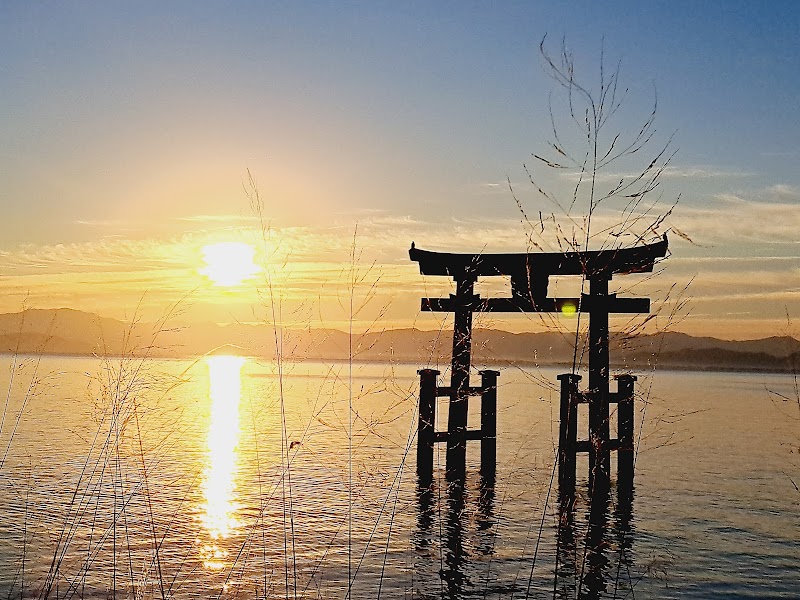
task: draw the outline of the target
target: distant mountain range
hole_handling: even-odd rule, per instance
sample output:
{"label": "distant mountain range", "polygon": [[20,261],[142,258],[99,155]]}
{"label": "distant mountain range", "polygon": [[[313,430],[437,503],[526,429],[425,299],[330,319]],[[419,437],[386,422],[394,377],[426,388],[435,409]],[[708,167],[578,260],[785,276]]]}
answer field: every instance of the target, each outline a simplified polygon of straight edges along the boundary
{"label": "distant mountain range", "polygon": [[[188,326],[148,323],[127,323],[72,309],[32,310],[0,315],[0,353],[120,356],[189,357],[218,352],[231,352],[274,359],[276,346],[274,330],[269,325],[235,324],[195,324]],[[734,341],[669,332],[663,334],[626,337],[612,333],[611,350],[612,366],[639,371],[656,367],[672,369],[795,372],[795,365],[800,370],[800,341],[788,336],[741,341]],[[574,335],[559,332],[513,333],[489,329],[476,329],[473,338],[473,365],[511,364],[544,366],[572,364],[574,352]],[[355,335],[352,348],[354,361],[391,361],[423,365],[448,363],[452,340],[451,331],[425,331],[414,329],[398,329]],[[349,360],[351,346],[348,333],[331,329],[283,330],[281,352],[289,360]]]}

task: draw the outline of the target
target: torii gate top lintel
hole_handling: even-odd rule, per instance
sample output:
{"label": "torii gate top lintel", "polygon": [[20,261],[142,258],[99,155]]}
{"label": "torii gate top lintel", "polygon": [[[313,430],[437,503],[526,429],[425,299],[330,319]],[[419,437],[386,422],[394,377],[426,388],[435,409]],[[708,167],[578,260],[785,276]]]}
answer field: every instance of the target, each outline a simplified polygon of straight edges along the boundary
{"label": "torii gate top lintel", "polygon": [[641,272],[652,272],[656,259],[665,257],[668,247],[667,237],[665,233],[663,238],[655,243],[627,248],[580,252],[490,253],[451,253],[430,251],[416,248],[413,242],[408,254],[411,260],[419,263],[421,275],[447,275],[455,278],[505,275],[512,276],[522,273],[557,275],[586,275],[587,279],[598,277]]}
{"label": "torii gate top lintel", "polygon": [[[548,277],[563,275],[584,276],[588,281],[609,280],[615,275],[652,272],[657,259],[665,257],[668,250],[668,241],[665,233],[663,238],[655,243],[627,248],[580,252],[496,253],[450,253],[430,251],[416,248],[413,242],[409,251],[410,260],[419,263],[420,274],[451,277],[462,285],[474,283],[478,277],[510,276],[512,297],[487,299],[473,308],[479,311],[502,312],[559,312],[565,303],[572,303],[586,311],[590,303],[570,298],[559,299],[547,298]],[[629,298],[616,298],[612,294],[610,312],[624,313],[649,312],[649,299]],[[423,311],[453,311],[452,299],[422,298]]]}

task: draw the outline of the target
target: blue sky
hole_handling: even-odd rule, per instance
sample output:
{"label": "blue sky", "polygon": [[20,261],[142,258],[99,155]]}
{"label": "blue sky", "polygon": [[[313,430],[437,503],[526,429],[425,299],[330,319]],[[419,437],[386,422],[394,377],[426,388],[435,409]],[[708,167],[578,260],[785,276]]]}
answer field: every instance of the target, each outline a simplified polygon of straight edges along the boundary
{"label": "blue sky", "polygon": [[[610,66],[621,60],[621,81],[629,90],[618,128],[630,131],[650,111],[654,88],[658,93],[657,145],[673,134],[676,154],[663,185],[664,205],[681,196],[671,224],[693,237],[696,247],[675,239],[673,280],[694,279],[698,309],[688,322],[730,336],[758,331],[766,318],[756,302],[768,303],[771,328],[788,307],[798,308],[797,206],[800,201],[800,126],[796,113],[800,94],[800,4],[793,2],[606,2],[406,3],[9,3],[0,3],[0,76],[5,83],[0,105],[0,199],[4,208],[0,247],[14,267],[5,277],[18,295],[31,281],[25,268],[45,261],[50,269],[120,243],[154,243],[208,233],[227,217],[252,217],[242,186],[248,168],[255,175],[273,228],[303,228],[307,239],[362,224],[364,250],[393,268],[404,261],[407,240],[394,251],[378,243],[402,234],[414,235],[419,246],[447,248],[446,234],[459,249],[510,248],[514,241],[489,232],[507,232],[521,216],[504,182],[509,177],[528,212],[551,211],[526,185],[525,163],[546,144],[549,129],[548,98],[559,91],[544,70],[537,48],[545,33],[553,49],[565,38],[582,77],[595,80],[601,46]],[[716,300],[734,292],[737,273],[772,274],[749,292],[750,309],[714,314]],[[779,263],[749,265],[729,260],[777,256]],[[59,301],[103,310],[76,296]],[[121,259],[114,249],[105,260],[109,269]],[[757,298],[768,286],[772,297]]]}

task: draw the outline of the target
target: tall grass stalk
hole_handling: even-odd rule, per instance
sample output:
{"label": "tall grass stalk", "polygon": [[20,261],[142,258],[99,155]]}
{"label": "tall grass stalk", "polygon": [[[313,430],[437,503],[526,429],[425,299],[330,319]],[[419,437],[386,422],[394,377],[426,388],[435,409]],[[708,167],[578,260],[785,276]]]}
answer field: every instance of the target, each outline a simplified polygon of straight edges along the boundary
{"label": "tall grass stalk", "polygon": [[[620,119],[627,91],[620,83],[620,64],[609,70],[602,44],[599,59],[599,77],[595,85],[580,76],[573,56],[563,40],[557,51],[552,53],[544,37],[539,47],[546,73],[554,80],[562,104],[550,102],[551,137],[546,144],[546,152],[533,155],[534,167],[524,166],[527,177],[533,189],[539,217],[534,221],[509,180],[509,188],[522,217],[529,249],[568,252],[614,249],[640,244],[659,235],[678,201],[661,210],[660,184],[662,176],[676,154],[671,148],[672,136],[662,145],[651,150],[656,136],[655,121],[658,105],[654,90],[652,110],[630,131]],[[572,330],[573,352],[571,371],[574,375],[584,366],[588,348],[583,316],[579,302]],[[571,193],[563,195],[547,191],[538,173],[542,170],[573,182]],[[576,575],[578,595],[582,594],[587,557],[601,549],[592,547],[587,531]],[[633,337],[655,318],[651,315],[643,320],[631,320],[621,336]],[[675,310],[666,321],[671,325],[683,305],[679,297]],[[585,273],[581,278],[580,297],[589,292]],[[606,175],[610,167],[629,172],[622,175]],[[556,593],[559,569],[557,563],[554,575],[554,597]],[[647,403],[645,401],[639,431],[641,437]],[[561,326],[553,318],[542,317],[559,330]],[[595,226],[601,209],[606,223]],[[534,557],[526,597],[529,593],[535,564]],[[635,159],[651,151],[637,166]],[[545,523],[541,521],[537,538],[541,536]],[[616,588],[621,570],[617,567]],[[563,116],[554,107],[563,108]],[[679,236],[689,238],[682,232],[677,232]],[[624,559],[619,555],[618,566]],[[614,214],[615,222],[608,221]]]}

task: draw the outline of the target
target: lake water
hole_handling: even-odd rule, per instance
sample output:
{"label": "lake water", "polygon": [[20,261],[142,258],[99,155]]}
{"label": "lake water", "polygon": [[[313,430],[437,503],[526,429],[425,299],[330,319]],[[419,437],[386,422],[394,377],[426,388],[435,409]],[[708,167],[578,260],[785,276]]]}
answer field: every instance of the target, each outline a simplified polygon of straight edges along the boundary
{"label": "lake water", "polygon": [[[637,456],[634,500],[629,508],[612,496],[599,533],[587,525],[586,460],[579,460],[578,496],[571,520],[560,515],[553,465],[558,434],[557,370],[502,369],[498,389],[498,465],[495,485],[488,489],[478,476],[479,443],[468,448],[468,476],[462,496],[443,483],[444,450],[437,447],[435,483],[428,492],[419,492],[416,473],[417,366],[296,363],[281,366],[232,357],[214,357],[193,362],[3,357],[0,390],[5,390],[0,438],[0,597],[70,598],[526,598],[621,597],[662,598],[800,598],[800,412],[794,378],[783,375],[658,372],[638,375],[636,414]],[[480,413],[470,408],[471,426]]]}

